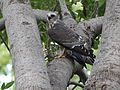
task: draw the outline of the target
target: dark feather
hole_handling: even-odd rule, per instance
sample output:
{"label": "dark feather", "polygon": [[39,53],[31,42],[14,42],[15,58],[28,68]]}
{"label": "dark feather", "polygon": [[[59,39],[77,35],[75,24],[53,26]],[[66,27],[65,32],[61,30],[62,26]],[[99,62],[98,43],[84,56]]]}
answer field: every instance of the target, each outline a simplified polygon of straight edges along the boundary
{"label": "dark feather", "polygon": [[94,56],[92,52],[91,54],[91,49],[89,50],[84,47],[85,42],[86,43],[83,39],[82,36],[79,35],[69,28],[61,21],[58,20],[56,23],[54,23],[52,28],[48,30],[48,34],[52,40],[53,40],[59,44],[60,45],[68,49],[76,52],[82,55],[87,56],[91,56],[89,57],[94,58]]}
{"label": "dark feather", "polygon": [[79,64],[83,65],[87,70],[87,67],[83,58],[80,54],[74,51],[68,50],[66,50],[65,54],[67,54],[65,55],[69,57],[74,60],[76,60]]}

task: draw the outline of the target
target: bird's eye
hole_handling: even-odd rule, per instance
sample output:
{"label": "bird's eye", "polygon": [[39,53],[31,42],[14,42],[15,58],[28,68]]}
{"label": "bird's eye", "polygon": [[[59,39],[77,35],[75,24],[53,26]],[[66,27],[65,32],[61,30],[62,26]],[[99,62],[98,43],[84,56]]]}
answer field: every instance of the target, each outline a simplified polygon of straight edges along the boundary
{"label": "bird's eye", "polygon": [[55,17],[55,15],[51,15],[51,17]]}

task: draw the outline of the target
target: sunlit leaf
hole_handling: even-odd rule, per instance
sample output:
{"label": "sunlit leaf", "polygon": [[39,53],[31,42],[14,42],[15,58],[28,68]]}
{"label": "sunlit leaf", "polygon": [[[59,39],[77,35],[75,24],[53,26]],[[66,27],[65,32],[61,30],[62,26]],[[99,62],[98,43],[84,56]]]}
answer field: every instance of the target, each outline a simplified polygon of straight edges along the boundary
{"label": "sunlit leaf", "polygon": [[74,12],[78,10],[83,10],[83,6],[81,2],[77,2],[77,3],[72,5],[72,8]]}
{"label": "sunlit leaf", "polygon": [[6,89],[10,87],[14,84],[14,81],[12,81],[6,84],[4,89]]}

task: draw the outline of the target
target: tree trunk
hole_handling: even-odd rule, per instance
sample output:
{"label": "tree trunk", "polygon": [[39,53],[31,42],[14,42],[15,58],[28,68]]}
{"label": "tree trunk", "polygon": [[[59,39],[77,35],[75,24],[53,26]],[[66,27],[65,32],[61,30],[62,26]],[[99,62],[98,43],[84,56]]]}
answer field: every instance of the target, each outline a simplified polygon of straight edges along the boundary
{"label": "tree trunk", "polygon": [[13,67],[15,75],[15,80],[16,90],[51,90],[50,82],[48,76],[47,70],[43,57],[43,52],[40,40],[37,23],[34,15],[30,5],[28,4],[27,0],[3,0],[3,7],[2,9],[3,15],[5,19],[5,24],[9,41],[10,41],[10,49],[13,60]]}
{"label": "tree trunk", "polygon": [[86,84],[85,90],[116,90],[120,90],[120,0],[107,0],[106,8],[106,12],[105,15],[106,19],[104,19],[103,25],[103,29],[102,33],[100,46],[97,57],[92,69],[91,74]]}

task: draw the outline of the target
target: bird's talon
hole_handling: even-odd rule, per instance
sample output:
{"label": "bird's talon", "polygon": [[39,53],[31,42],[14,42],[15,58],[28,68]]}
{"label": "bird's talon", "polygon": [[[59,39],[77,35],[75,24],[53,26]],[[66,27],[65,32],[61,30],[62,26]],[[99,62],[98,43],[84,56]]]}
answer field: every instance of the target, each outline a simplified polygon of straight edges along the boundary
{"label": "bird's talon", "polygon": [[56,56],[55,59],[62,58],[66,57],[63,55],[58,55],[60,56]]}

